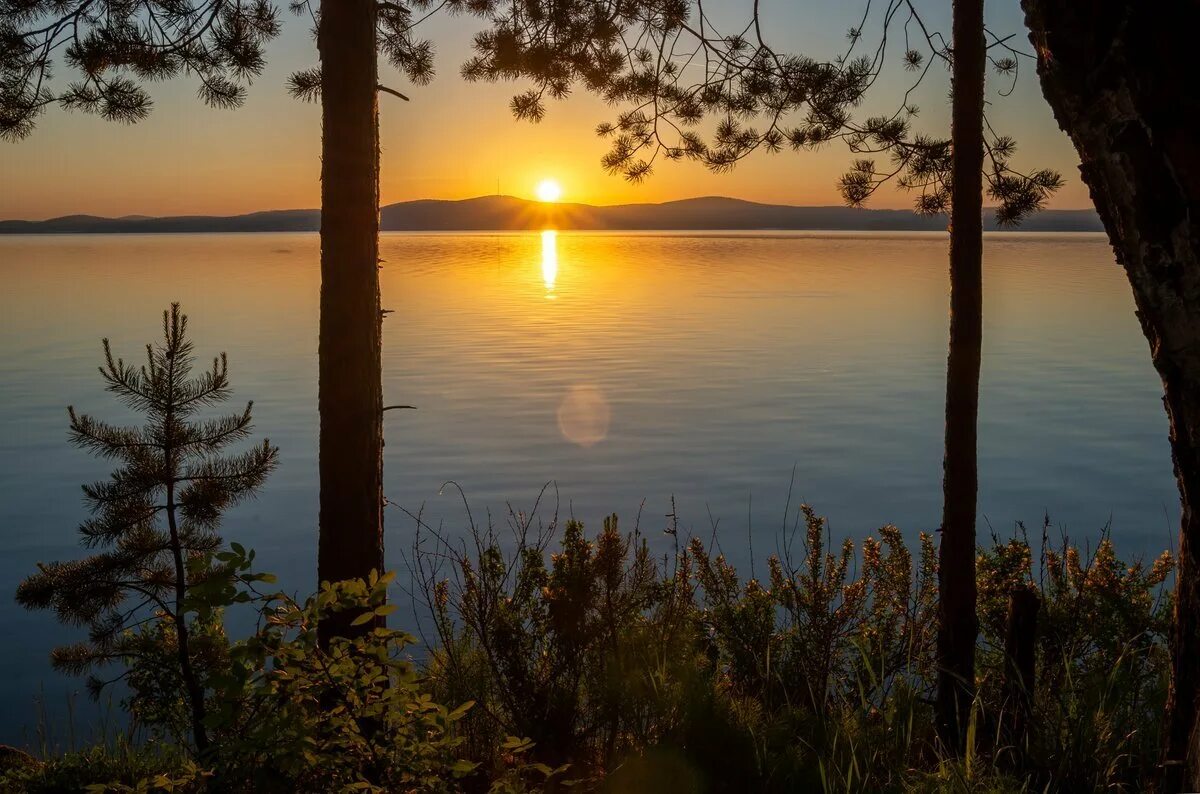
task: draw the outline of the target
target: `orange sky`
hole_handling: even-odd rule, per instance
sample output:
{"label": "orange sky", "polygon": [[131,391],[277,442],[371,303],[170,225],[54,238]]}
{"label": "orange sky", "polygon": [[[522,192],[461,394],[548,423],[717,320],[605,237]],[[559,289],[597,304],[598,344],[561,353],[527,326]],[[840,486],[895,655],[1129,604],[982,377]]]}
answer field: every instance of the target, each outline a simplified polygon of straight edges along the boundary
{"label": "orange sky", "polygon": [[[42,218],[75,213],[106,215],[228,214],[319,205],[319,107],[288,98],[283,86],[287,74],[316,60],[305,26],[289,19],[285,32],[268,50],[269,69],[253,84],[245,108],[213,111],[199,103],[187,78],[150,86],[156,107],[149,118],[133,126],[114,124],[92,116],[53,109],[41,118],[33,136],[16,144],[0,141],[0,218]],[[695,163],[665,163],[641,186],[604,174],[598,162],[608,145],[593,133],[596,123],[612,119],[617,111],[582,93],[551,107],[542,124],[513,121],[507,100],[521,86],[466,84],[456,75],[477,22],[461,19],[435,20],[426,34],[439,43],[438,76],[429,87],[406,86],[394,73],[384,77],[413,97],[408,104],[387,96],[381,97],[382,198],[385,203],[420,198],[463,198],[497,192],[531,198],[539,180],[554,177],[563,185],[563,200],[602,204],[664,200],[714,194],[788,204],[837,204],[836,181],[853,157],[838,143],[816,152],[753,155],[730,174],[712,175]],[[1002,130],[1015,136],[1022,148],[1018,163],[1059,168],[1068,182],[1050,206],[1071,208],[1091,205],[1077,176],[1075,155],[1065,135],[1057,129],[1028,67],[1013,98],[994,98]],[[803,17],[794,20],[798,48],[820,58],[833,55],[844,31],[862,11],[857,5],[803,0]],[[925,129],[945,135],[946,75],[934,73],[919,97]],[[996,29],[1017,29],[1016,0],[992,4]],[[910,197],[889,191],[876,196],[870,207],[909,207]],[[784,22],[801,13],[781,0],[764,7]],[[889,86],[885,80],[875,91],[885,99]]]}

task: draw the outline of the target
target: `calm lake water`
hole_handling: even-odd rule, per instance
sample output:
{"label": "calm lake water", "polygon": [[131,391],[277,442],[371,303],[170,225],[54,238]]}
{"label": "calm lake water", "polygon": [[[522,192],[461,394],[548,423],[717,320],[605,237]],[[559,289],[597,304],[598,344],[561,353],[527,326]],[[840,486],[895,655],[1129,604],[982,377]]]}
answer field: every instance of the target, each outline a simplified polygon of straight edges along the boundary
{"label": "calm lake water", "polygon": [[[385,400],[419,407],[386,414],[389,563],[399,569],[414,526],[401,507],[458,532],[466,522],[462,499],[445,481],[460,483],[476,517],[531,507],[545,482],[556,482],[559,508],[596,527],[608,512],[632,522],[642,504],[642,525],[657,543],[674,495],[681,527],[719,540],[726,554],[745,565],[751,544],[760,560],[775,549],[789,487],[829,517],[834,535],[860,538],[889,521],[913,535],[939,524],[947,291],[945,236],[917,234],[532,234],[383,236]],[[237,399],[254,399],[258,432],[282,447],[282,464],[258,499],[229,514],[224,535],[257,549],[263,569],[277,571],[288,588],[311,590],[315,572],[318,238],[311,234],[0,237],[0,596],[0,742],[21,743],[36,720],[38,692],[61,739],[67,700],[79,683],[48,671],[47,654],[54,644],[80,635],[15,606],[10,593],[37,561],[79,556],[75,527],[84,516],[78,484],[107,475],[108,466],[65,444],[67,404],[113,420],[126,418],[97,378],[102,335],[129,359],[156,337],[161,309],[181,300],[202,358],[227,350]],[[1003,534],[1019,519],[1037,525],[1046,510],[1075,537],[1096,539],[1109,520],[1121,554],[1155,554],[1172,544],[1178,511],[1159,384],[1135,318],[1128,284],[1100,235],[994,234],[987,237],[984,365],[980,420],[981,516]],[[552,489],[541,508],[548,518],[555,505]]]}

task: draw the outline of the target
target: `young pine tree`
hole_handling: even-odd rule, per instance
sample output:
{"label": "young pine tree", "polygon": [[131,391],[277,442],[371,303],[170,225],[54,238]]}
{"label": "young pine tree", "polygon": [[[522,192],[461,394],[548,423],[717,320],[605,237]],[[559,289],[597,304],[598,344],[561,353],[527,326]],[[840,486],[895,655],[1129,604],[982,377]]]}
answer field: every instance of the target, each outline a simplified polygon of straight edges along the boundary
{"label": "young pine tree", "polygon": [[[56,649],[51,657],[55,668],[78,675],[110,662],[132,662],[148,651],[137,630],[152,625],[172,639],[178,677],[197,751],[207,750],[204,687],[198,661],[199,649],[189,625],[189,592],[210,575],[209,555],[222,543],[217,531],[224,510],[254,493],[277,464],[279,451],[267,441],[242,453],[222,457],[221,451],[250,435],[252,402],[242,412],[211,419],[197,418],[199,410],[226,401],[230,395],[225,354],[213,360],[212,368],[193,376],[194,349],[187,337],[187,318],[175,303],[163,316],[163,341],[147,347],[147,362],[139,368],[113,356],[107,338],[104,342],[105,364],[99,368],[109,391],[147,420],[143,427],[117,427],[69,409],[71,443],[120,464],[108,480],[82,487],[92,516],[79,527],[82,545],[99,552],[80,560],[44,564],[18,587],[17,600],[28,608],[53,608],[62,622],[89,628],[89,641]],[[94,676],[88,684],[96,694],[104,684]]]}

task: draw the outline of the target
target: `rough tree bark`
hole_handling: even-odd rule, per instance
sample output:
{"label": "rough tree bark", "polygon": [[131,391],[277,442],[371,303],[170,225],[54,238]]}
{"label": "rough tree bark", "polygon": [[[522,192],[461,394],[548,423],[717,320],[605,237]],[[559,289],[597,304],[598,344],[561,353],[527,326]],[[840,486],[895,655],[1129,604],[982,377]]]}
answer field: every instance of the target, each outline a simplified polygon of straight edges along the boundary
{"label": "rough tree bark", "polygon": [[[376,0],[337,0],[322,3],[318,41],[322,72],[322,194],[320,330],[319,334],[320,492],[318,575],[321,582],[362,578],[383,567],[381,320],[378,269],[378,136],[376,22]],[[371,624],[351,628],[352,615],[343,614],[322,622],[319,633],[322,641],[371,629]]]}
{"label": "rough tree bark", "polygon": [[986,52],[983,23],[983,0],[955,0],[953,9],[952,120],[952,193],[950,249],[950,334],[947,376],[942,535],[939,550],[940,617],[937,648],[938,659],[937,718],[939,734],[948,751],[961,751],[974,692],[975,651],[977,632],[975,564],[975,537],[978,477],[977,466],[977,423],[982,334],[982,212],[983,106]]}
{"label": "rough tree bark", "polygon": [[1166,791],[1200,790],[1200,724],[1197,698],[1200,681],[1200,458],[1200,147],[1197,142],[1200,96],[1195,76],[1195,36],[1200,27],[1200,3],[1195,0],[1022,0],[1044,95],[1081,158],[1080,171],[1133,289],[1137,313],[1163,384],[1173,458],[1182,507],[1172,650],[1172,682],[1165,721],[1163,787]]}

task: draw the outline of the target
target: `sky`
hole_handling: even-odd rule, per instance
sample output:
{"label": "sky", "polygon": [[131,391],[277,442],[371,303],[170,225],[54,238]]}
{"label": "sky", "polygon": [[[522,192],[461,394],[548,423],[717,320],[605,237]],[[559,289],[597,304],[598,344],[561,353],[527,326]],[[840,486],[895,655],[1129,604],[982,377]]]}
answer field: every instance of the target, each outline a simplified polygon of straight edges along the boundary
{"label": "sky", "polygon": [[[209,109],[196,98],[196,82],[186,77],[148,86],[155,103],[150,117],[134,125],[117,124],[86,114],[53,108],[43,115],[31,137],[16,143],[0,141],[0,218],[40,219],[78,213],[112,216],[135,215],[225,214],[319,206],[320,107],[291,98],[284,87],[289,73],[318,63],[308,21],[290,17],[284,8],[285,31],[267,47],[268,68],[252,84],[244,107],[230,110]],[[429,86],[412,86],[383,63],[381,80],[411,97],[411,103],[381,94],[381,201],[387,203],[423,198],[456,199],[498,193],[532,199],[541,180],[554,179],[561,183],[564,201],[604,204],[664,201],[706,195],[723,195],[758,201],[802,205],[840,204],[835,184],[854,156],[839,142],[816,151],[755,153],[730,173],[712,174],[695,162],[659,163],[651,177],[636,186],[603,171],[599,163],[609,144],[595,135],[596,124],[614,119],[618,110],[578,89],[569,99],[549,104],[547,117],[538,124],[513,119],[507,102],[523,85],[466,83],[458,74],[480,20],[439,15],[422,24],[423,35],[435,42],[437,76]],[[1000,97],[1010,80],[989,75],[990,118],[997,130],[1018,140],[1017,167],[1061,170],[1067,184],[1048,205],[1059,209],[1091,206],[1069,140],[1058,128],[1039,90],[1032,62],[1024,59],[1014,92]],[[829,60],[846,48],[846,30],[860,23],[866,0],[761,0],[760,5],[768,42],[780,51]],[[916,127],[931,134],[948,135],[948,76],[937,66],[912,99],[922,109]],[[912,77],[901,68],[901,32],[889,40],[888,68],[857,115],[892,109]],[[995,0],[987,5],[989,28],[1028,49],[1017,0]],[[950,0],[914,0],[928,26],[948,32]],[[911,207],[912,196],[885,189],[868,206],[882,208]],[[722,0],[719,11],[730,20],[746,17],[751,0]],[[880,19],[872,17],[864,27],[863,41],[879,42]],[[65,66],[55,79],[67,79]]]}

